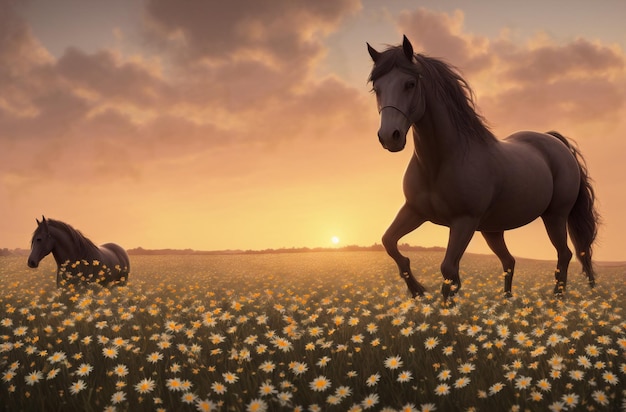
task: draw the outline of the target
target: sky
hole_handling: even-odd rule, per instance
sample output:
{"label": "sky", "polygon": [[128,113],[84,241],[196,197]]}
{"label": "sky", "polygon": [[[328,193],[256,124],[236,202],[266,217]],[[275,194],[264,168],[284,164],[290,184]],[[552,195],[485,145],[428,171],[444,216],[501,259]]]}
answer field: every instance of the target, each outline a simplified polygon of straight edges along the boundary
{"label": "sky", "polygon": [[[413,149],[412,141],[402,153],[387,153],[376,140],[379,120],[368,77],[372,65],[365,42],[380,50],[399,43],[405,33],[417,52],[440,58],[458,68],[475,92],[478,109],[500,139],[518,130],[556,130],[575,140],[586,159],[603,219],[595,252],[597,260],[625,260],[623,235],[626,231],[626,34],[623,24],[626,5],[622,0],[493,2],[487,1],[280,1],[64,0],[0,0],[0,217],[0,247],[27,248],[40,216],[66,221],[97,243],[115,242],[127,248],[187,248],[206,250],[333,246],[332,237],[341,245],[377,243],[404,201],[401,180]],[[539,220],[505,235],[513,256],[555,260],[556,255]],[[400,240],[414,245],[446,246],[449,229],[427,224]],[[479,234],[470,245],[469,252],[489,253]]]}

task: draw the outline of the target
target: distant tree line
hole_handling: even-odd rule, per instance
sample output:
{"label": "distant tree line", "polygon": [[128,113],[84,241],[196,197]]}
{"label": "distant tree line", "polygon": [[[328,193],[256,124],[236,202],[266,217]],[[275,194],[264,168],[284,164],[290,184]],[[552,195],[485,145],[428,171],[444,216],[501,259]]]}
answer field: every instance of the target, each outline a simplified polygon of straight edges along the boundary
{"label": "distant tree line", "polygon": [[[314,248],[304,247],[279,248],[275,249],[271,248],[259,250],[254,250],[250,249],[246,250],[238,249],[216,250],[212,251],[201,251],[190,249],[145,249],[141,247],[127,250],[129,255],[213,255],[236,254],[272,254],[295,253],[326,252],[339,252],[368,251],[384,251],[384,247],[380,244],[376,243],[370,246],[351,245],[340,247],[318,247]],[[402,251],[445,251],[444,247],[433,247],[413,246],[406,243],[398,245]]]}
{"label": "distant tree line", "polygon": [[25,249],[18,248],[14,249],[3,248],[1,249],[0,250],[0,256],[27,256],[30,252],[29,250]]}
{"label": "distant tree line", "polygon": [[[139,247],[127,250],[129,255],[214,255],[237,254],[272,254],[295,253],[328,252],[384,251],[384,247],[380,244],[376,243],[370,246],[365,246],[351,245],[340,247],[317,247],[315,248],[301,247],[255,250],[248,249],[248,250],[235,249],[207,251],[201,251],[190,249],[146,249]],[[398,245],[402,251],[442,251],[446,249],[440,247],[431,247],[413,246],[406,243]],[[17,249],[0,248],[0,256],[26,256],[31,252],[27,249],[15,248]]]}

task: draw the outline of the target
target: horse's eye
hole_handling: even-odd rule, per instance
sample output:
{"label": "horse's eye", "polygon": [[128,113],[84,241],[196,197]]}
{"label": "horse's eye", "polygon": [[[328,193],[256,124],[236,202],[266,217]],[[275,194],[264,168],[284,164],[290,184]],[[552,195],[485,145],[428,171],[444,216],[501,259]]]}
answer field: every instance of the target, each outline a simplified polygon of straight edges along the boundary
{"label": "horse's eye", "polygon": [[412,89],[415,88],[416,84],[417,83],[413,80],[409,81],[407,81],[404,86],[407,91]]}
{"label": "horse's eye", "polygon": [[38,238],[37,237],[36,242],[41,242],[42,240],[42,238]]}

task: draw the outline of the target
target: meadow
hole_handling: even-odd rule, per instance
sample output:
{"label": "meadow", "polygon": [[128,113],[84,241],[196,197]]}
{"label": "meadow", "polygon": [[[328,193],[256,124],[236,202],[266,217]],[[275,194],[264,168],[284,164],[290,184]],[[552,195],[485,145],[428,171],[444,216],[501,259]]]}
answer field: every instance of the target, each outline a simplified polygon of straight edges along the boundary
{"label": "meadow", "polygon": [[496,258],[469,254],[462,259],[462,288],[454,306],[443,306],[439,292],[441,252],[410,252],[414,273],[430,292],[423,298],[411,300],[393,262],[382,252],[323,252],[318,253],[204,256],[131,256],[131,279],[125,287],[56,290],[54,261],[48,256],[37,270],[27,269],[25,257],[0,257],[0,408],[9,411],[389,411],[603,411],[626,410],[626,319],[626,266],[599,265],[596,289],[590,290],[577,265],[572,263],[566,297],[557,300],[552,294],[554,262],[518,260],[511,299],[502,298],[503,276]]}

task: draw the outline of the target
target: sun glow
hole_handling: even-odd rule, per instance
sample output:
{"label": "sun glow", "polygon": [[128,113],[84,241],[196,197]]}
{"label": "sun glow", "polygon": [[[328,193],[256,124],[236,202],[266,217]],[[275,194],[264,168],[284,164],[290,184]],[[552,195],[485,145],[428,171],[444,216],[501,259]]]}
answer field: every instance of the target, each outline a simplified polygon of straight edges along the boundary
{"label": "sun glow", "polygon": [[339,244],[340,240],[339,237],[335,236],[334,235],[331,239],[331,242],[335,245]]}

